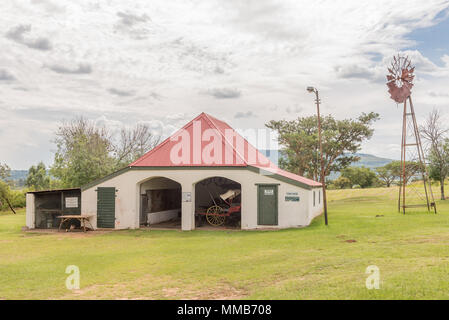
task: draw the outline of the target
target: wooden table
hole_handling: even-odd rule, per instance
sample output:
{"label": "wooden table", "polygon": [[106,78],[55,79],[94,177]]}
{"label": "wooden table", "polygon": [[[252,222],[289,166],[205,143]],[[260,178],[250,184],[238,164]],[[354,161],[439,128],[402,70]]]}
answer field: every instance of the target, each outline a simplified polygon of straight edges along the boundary
{"label": "wooden table", "polygon": [[92,216],[88,215],[61,215],[61,216],[56,217],[61,219],[60,225],[59,226],[58,230],[59,232],[61,228],[63,223],[70,220],[79,220],[81,224],[83,227],[84,232],[86,232],[86,222],[88,222],[92,229],[94,229],[93,228],[89,220],[89,218]]}

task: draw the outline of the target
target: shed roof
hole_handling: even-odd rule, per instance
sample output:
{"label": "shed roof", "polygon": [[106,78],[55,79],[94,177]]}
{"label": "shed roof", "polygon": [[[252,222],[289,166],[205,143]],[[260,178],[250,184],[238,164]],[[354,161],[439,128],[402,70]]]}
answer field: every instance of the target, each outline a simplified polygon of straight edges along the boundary
{"label": "shed roof", "polygon": [[[254,167],[266,171],[275,177],[281,177],[301,183],[311,187],[320,187],[320,183],[292,173],[280,169],[225,122],[217,119],[203,112],[171,136],[137,160],[129,165],[129,167],[248,167]],[[211,146],[214,146],[214,152],[211,152]]]}
{"label": "shed roof", "polygon": [[33,191],[29,191],[26,193],[31,193],[35,194],[46,193],[58,192],[71,191],[81,191],[81,188],[66,188],[64,189],[53,189],[45,190]]}

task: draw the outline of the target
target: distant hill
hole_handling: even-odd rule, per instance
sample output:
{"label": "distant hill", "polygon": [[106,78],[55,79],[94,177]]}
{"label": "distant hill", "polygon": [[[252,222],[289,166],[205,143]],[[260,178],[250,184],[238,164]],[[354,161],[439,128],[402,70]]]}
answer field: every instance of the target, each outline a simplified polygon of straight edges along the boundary
{"label": "distant hill", "polygon": [[7,181],[12,183],[10,184],[15,188],[19,188],[24,186],[25,184],[28,173],[28,170],[11,170],[10,173],[10,177],[7,178]]}
{"label": "distant hill", "polygon": [[13,180],[15,180],[26,179],[28,174],[28,170],[11,170],[11,175],[10,179]]}
{"label": "distant hill", "polygon": [[[374,155],[361,153],[355,153],[360,159],[359,161],[352,164],[352,166],[357,167],[361,167],[363,166],[372,169],[386,165],[395,160],[384,158],[378,157]],[[279,150],[260,150],[260,152],[270,159],[274,163],[278,165],[279,159],[282,155],[281,155]],[[331,173],[329,177],[332,180],[338,177],[340,173]]]}
{"label": "distant hill", "polygon": [[362,167],[362,166],[370,168],[376,168],[384,166],[393,161],[395,161],[391,159],[383,158],[368,154],[359,153],[355,154],[360,157],[359,161],[352,164],[352,166],[358,167]]}

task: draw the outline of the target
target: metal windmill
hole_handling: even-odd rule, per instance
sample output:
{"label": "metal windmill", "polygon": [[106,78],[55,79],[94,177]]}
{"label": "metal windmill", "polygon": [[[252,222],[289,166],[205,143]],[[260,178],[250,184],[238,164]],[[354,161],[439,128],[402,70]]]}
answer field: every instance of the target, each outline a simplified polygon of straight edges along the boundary
{"label": "metal windmill", "polygon": [[[400,184],[398,202],[398,210],[405,214],[406,208],[427,207],[428,211],[432,209],[437,212],[429,178],[426,167],[425,159],[418,127],[416,120],[414,108],[411,97],[411,90],[413,86],[414,72],[415,68],[411,66],[411,61],[406,57],[398,55],[394,57],[390,67],[388,69],[387,84],[391,98],[399,104],[403,102],[403,120],[401,150],[401,167]],[[423,189],[412,179],[422,177]]]}

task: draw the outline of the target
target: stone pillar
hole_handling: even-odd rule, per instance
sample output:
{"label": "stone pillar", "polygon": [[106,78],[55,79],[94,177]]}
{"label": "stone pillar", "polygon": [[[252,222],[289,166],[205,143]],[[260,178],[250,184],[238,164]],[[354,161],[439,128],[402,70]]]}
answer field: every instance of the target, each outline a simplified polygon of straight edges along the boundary
{"label": "stone pillar", "polygon": [[26,226],[31,229],[35,229],[35,195],[31,193],[27,193],[26,196]]}
{"label": "stone pillar", "polygon": [[194,222],[194,189],[192,184],[183,184],[182,187],[181,220],[182,226],[182,230],[185,231],[193,230],[195,225]]}

